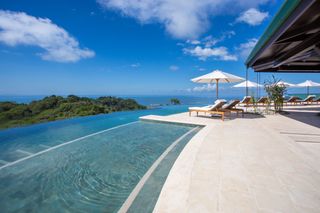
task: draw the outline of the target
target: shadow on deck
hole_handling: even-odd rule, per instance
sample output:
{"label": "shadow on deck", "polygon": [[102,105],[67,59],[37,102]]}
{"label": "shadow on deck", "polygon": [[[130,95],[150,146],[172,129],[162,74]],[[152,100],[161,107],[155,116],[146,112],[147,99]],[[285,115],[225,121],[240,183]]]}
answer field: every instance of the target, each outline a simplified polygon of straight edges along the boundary
{"label": "shadow on deck", "polygon": [[315,107],[317,108],[307,108],[309,109],[303,108],[292,108],[294,109],[289,108],[285,109],[286,114],[285,112],[283,115],[289,118],[302,122],[315,127],[320,128],[320,107]]}

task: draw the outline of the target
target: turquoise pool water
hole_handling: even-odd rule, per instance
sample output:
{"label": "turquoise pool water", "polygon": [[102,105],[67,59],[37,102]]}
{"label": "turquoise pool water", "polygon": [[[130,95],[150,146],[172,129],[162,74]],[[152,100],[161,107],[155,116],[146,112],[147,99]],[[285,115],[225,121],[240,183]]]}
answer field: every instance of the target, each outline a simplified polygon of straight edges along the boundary
{"label": "turquoise pool water", "polygon": [[121,112],[92,116],[83,117],[39,124],[21,128],[13,128],[5,130],[0,130],[0,167],[1,165],[1,160],[9,161],[13,161],[25,155],[16,151],[18,149],[32,152],[44,149],[39,144],[46,146],[50,146],[74,139],[106,129],[138,120],[141,116],[150,114],[161,115],[167,115],[182,112],[187,110],[187,106],[184,106],[170,106],[157,109],[146,110],[125,112]]}
{"label": "turquoise pool water", "polygon": [[[197,131],[190,132],[196,127],[161,123],[154,123],[137,121],[140,116],[150,114],[164,115],[184,111],[185,106],[130,112],[126,112],[72,119],[0,131],[0,206],[1,212],[117,212],[147,170],[171,144],[183,135],[187,135],[169,153],[150,177],[130,208],[130,212],[140,212],[142,206],[138,203],[149,203],[144,212],[151,212],[167,175],[176,158],[184,146]],[[11,166],[9,162],[17,162]]]}

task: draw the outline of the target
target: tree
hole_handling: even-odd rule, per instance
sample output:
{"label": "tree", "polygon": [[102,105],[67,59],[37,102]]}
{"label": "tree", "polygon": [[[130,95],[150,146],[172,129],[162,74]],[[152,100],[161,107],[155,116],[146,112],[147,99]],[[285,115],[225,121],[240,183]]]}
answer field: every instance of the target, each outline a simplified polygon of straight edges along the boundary
{"label": "tree", "polygon": [[0,102],[0,128],[6,128],[10,127],[42,122],[50,121],[78,116],[97,115],[97,114],[108,113],[117,111],[132,110],[146,109],[146,107],[137,103],[134,99],[126,99],[109,96],[107,97],[102,97],[95,99],[84,97],[79,97],[74,95],[70,95],[66,98],[53,95],[37,101],[33,101],[29,104],[19,104],[11,102]]}
{"label": "tree", "polygon": [[17,104],[13,102],[0,102],[0,113],[3,112],[7,111],[17,106],[19,104]]}
{"label": "tree", "polygon": [[171,104],[176,105],[180,105],[181,103],[179,99],[175,98],[171,98],[170,101]]}
{"label": "tree", "polygon": [[67,97],[67,101],[70,102],[76,102],[80,100],[80,97],[73,95],[68,95]]}

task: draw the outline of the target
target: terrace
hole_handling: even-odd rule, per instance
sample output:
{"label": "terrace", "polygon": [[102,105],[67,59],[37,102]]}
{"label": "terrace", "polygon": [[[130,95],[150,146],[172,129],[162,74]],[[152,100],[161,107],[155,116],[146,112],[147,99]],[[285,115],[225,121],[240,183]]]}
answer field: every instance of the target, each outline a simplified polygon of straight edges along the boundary
{"label": "terrace", "polygon": [[[140,118],[144,120],[153,120],[167,122],[196,124],[205,126],[186,146],[179,156],[172,168],[164,185],[154,210],[154,212],[317,212],[320,208],[320,168],[319,163],[320,157],[320,109],[319,105],[301,105],[299,106],[284,106],[285,114],[263,115],[246,114],[244,118],[231,117],[224,122],[213,121],[212,117],[201,116],[197,117],[191,117],[186,113],[167,116],[147,116]],[[256,45],[246,61],[246,66],[254,69],[255,72],[315,73],[320,72],[319,65],[320,58],[319,49],[319,29],[320,6],[319,1],[286,1]]]}
{"label": "terrace", "polygon": [[[155,208],[153,212],[257,212],[261,211],[280,212],[316,212],[320,207],[320,193],[317,189],[320,183],[320,167],[318,163],[320,159],[320,141],[319,120],[320,106],[284,107],[290,113],[286,115],[271,115],[259,116],[247,113],[244,118],[237,118],[233,116],[224,122],[214,120],[210,117],[191,117],[186,113],[164,116],[149,116],[141,117],[142,120],[149,120],[167,122],[206,125],[198,134],[194,136],[181,153],[173,166],[163,187]],[[301,118],[315,122],[311,125],[300,121]]]}

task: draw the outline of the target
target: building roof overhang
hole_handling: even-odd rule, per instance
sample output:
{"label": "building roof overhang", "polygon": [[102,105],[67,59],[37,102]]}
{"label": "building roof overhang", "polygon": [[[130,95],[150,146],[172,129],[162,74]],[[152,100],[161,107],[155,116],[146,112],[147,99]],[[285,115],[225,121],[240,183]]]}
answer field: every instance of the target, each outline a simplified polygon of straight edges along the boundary
{"label": "building roof overhang", "polygon": [[320,72],[320,0],[287,0],[282,6],[268,27],[255,46],[245,63],[247,67],[251,67],[257,72],[280,72],[309,73],[313,72],[318,73]]}

